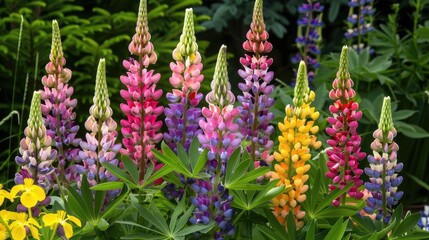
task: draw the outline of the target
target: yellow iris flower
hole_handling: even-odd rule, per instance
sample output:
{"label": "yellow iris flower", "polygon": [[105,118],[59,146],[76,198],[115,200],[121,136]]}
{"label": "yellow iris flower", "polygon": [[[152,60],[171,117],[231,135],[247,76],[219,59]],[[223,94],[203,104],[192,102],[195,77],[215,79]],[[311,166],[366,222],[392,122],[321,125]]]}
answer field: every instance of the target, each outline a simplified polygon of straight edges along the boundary
{"label": "yellow iris flower", "polygon": [[21,196],[20,197],[21,204],[22,204],[27,208],[31,208],[35,206],[38,202],[39,201],[43,201],[46,197],[46,195],[44,191],[41,187],[37,185],[33,185],[34,181],[33,179],[29,178],[25,178],[24,180],[24,184],[15,185],[11,190],[10,193],[11,198],[15,198],[18,193],[22,192]]}
{"label": "yellow iris flower", "polygon": [[11,200],[10,193],[5,190],[1,189],[4,187],[2,186],[4,185],[0,184],[0,207],[3,203],[5,198],[10,199],[12,202],[13,200],[12,198]]}
{"label": "yellow iris flower", "polygon": [[39,232],[38,228],[42,228],[34,218],[28,218],[28,215],[25,213],[18,213],[16,216],[17,219],[10,224],[9,228],[11,232],[12,239],[17,240],[22,240],[26,238],[27,236],[26,230],[26,226],[30,231],[33,239],[40,239],[39,236]]}
{"label": "yellow iris flower", "polygon": [[61,210],[60,210],[56,213],[51,213],[47,214],[42,217],[42,220],[45,226],[50,227],[51,227],[51,229],[55,231],[59,224],[63,227],[65,235],[67,238],[71,238],[73,235],[73,228],[71,224],[67,222],[69,220],[74,223],[78,226],[81,227],[81,221],[77,218],[73,216],[70,215],[66,218],[67,215],[65,211]]}

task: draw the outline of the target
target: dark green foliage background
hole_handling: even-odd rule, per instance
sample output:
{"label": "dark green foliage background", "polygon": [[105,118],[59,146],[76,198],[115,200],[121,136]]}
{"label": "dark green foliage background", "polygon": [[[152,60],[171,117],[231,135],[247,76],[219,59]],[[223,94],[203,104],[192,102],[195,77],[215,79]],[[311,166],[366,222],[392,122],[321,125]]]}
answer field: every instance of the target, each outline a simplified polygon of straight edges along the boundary
{"label": "dark green foliage background", "polygon": [[[42,88],[41,80],[48,58],[51,42],[51,21],[57,18],[61,30],[64,53],[67,60],[66,66],[74,72],[70,83],[75,89],[74,97],[79,101],[76,111],[81,129],[79,134],[84,135],[83,123],[87,117],[94,90],[95,74],[99,58],[106,57],[108,82],[114,116],[118,122],[123,116],[119,110],[119,104],[123,102],[119,95],[122,86],[118,77],[126,72],[120,63],[129,57],[128,44],[134,32],[138,1],[128,0],[93,1],[77,0],[0,0],[0,120],[11,112],[12,94],[16,94],[14,109],[19,111],[26,93],[23,127],[19,125],[15,116],[12,120],[12,136],[8,136],[10,120],[0,127],[0,182],[5,182],[13,177],[15,170],[14,157],[17,153],[18,135],[25,128],[32,91]],[[362,149],[370,154],[369,145],[378,120],[383,96],[390,95],[393,99],[395,125],[400,133],[396,139],[400,147],[399,160],[404,162],[404,183],[400,186],[405,192],[404,205],[428,203],[429,177],[426,173],[429,169],[429,136],[425,131],[429,130],[426,119],[429,119],[428,94],[429,62],[429,42],[428,1],[419,1],[423,4],[416,14],[414,1],[375,1],[376,12],[374,26],[376,30],[371,36],[369,44],[375,51],[375,55],[350,53],[350,70],[364,115],[359,129],[363,138]],[[212,1],[190,0],[149,0],[149,27],[155,49],[158,54],[158,63],[151,67],[163,77],[158,85],[166,93],[170,90],[168,79],[171,74],[169,64],[172,60],[171,54],[180,36],[185,7],[193,7],[196,15],[197,38],[203,57],[205,80],[201,91],[208,92],[218,49],[223,42],[228,45],[230,79],[233,89],[237,94],[239,59],[244,53],[241,47],[251,19],[253,1],[243,0],[222,0]],[[302,1],[264,0],[264,15],[274,50],[268,55],[274,59],[272,69],[279,80],[275,83],[278,87],[274,95],[278,100],[273,110],[278,121],[282,118],[285,104],[290,103],[291,88],[287,86],[294,77],[294,67],[289,60],[297,50],[294,44],[296,35],[297,7]],[[322,0],[325,7],[322,52],[322,65],[313,84],[317,95],[315,105],[327,118],[327,108],[330,103],[327,93],[334,78],[338,62],[338,53],[342,45],[348,43],[342,38],[348,11],[347,0],[330,1]],[[20,15],[25,19],[21,43],[21,49],[16,75],[14,71],[16,65]],[[396,19],[388,18],[395,12],[391,7],[394,2],[400,3]],[[27,73],[29,77],[28,90],[24,92]],[[320,121],[320,125],[323,130],[327,121]],[[13,143],[9,149],[9,137]],[[368,165],[365,159],[361,167]],[[421,181],[416,183],[412,175]],[[16,88],[12,87],[16,77]],[[164,106],[167,100],[161,99]],[[322,140],[324,131],[320,131]]]}

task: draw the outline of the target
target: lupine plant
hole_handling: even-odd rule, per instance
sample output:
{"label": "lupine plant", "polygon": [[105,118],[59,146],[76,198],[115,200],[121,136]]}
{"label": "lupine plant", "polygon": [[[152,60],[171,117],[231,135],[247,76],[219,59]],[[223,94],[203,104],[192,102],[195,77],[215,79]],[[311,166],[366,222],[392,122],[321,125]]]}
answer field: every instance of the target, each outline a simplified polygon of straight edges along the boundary
{"label": "lupine plant", "polygon": [[157,57],[152,43],[150,42],[151,36],[149,32],[147,16],[147,0],[141,0],[140,3],[136,31],[128,48],[131,54],[137,56],[137,59],[132,58],[123,61],[123,65],[128,71],[126,76],[121,76],[120,80],[127,88],[120,91],[121,96],[127,101],[119,106],[127,118],[120,121],[122,136],[123,134],[123,144],[125,148],[121,149],[120,153],[131,158],[138,167],[139,171],[139,181],[143,180],[146,169],[150,162],[155,163],[155,159],[151,149],[162,139],[162,135],[159,131],[162,125],[162,121],[156,119],[164,110],[164,106],[158,106],[158,100],[164,92],[160,89],[156,89],[156,85],[160,78],[160,74],[155,74],[153,70],[148,70],[148,65],[156,63]]}
{"label": "lupine plant", "polygon": [[210,106],[202,108],[202,113],[205,119],[200,121],[200,126],[204,133],[197,136],[203,147],[208,149],[207,173],[211,175],[209,181],[197,180],[192,186],[198,196],[190,200],[195,205],[194,217],[189,220],[194,223],[199,222],[207,223],[210,218],[214,219],[217,223],[215,228],[214,239],[222,239],[227,236],[233,236],[235,229],[231,221],[233,213],[231,203],[233,199],[228,190],[224,187],[223,178],[225,174],[228,159],[236,148],[240,145],[241,139],[237,132],[238,126],[234,120],[239,115],[239,110],[233,106],[235,101],[235,97],[231,91],[231,86],[228,77],[226,61],[226,46],[224,45],[220,48],[219,52],[214,75],[211,83],[212,91],[207,94],[206,99]]}
{"label": "lupine plant", "polygon": [[367,205],[364,209],[368,214],[376,213],[376,219],[381,220],[386,224],[390,222],[393,206],[398,204],[398,201],[403,197],[403,191],[398,191],[398,186],[402,183],[403,177],[397,175],[403,168],[403,163],[397,163],[397,152],[399,149],[399,145],[392,140],[397,134],[397,132],[393,125],[391,108],[390,97],[385,97],[383,103],[379,125],[377,130],[373,134],[374,140],[371,145],[371,149],[373,150],[373,155],[368,156],[369,167],[365,168],[365,172],[368,176],[370,181],[365,183],[365,188],[371,192],[371,196],[366,201]]}
{"label": "lupine plant", "polygon": [[[332,84],[333,89],[329,93],[329,97],[335,102],[328,107],[332,115],[327,122],[331,125],[325,129],[330,138],[327,142],[332,148],[326,152],[330,160],[327,164],[329,171],[325,175],[332,180],[332,184],[328,185],[331,191],[338,188],[343,189],[348,183],[352,182],[353,186],[348,190],[348,194],[351,198],[360,199],[363,197],[363,192],[359,189],[363,182],[360,178],[363,172],[359,165],[359,161],[365,158],[366,153],[360,151],[361,138],[357,133],[358,122],[362,116],[362,112],[358,110],[360,105],[353,100],[356,94],[352,87],[354,84],[350,76],[348,69],[348,47],[344,46],[341,53],[339,69],[335,79]],[[332,201],[334,206],[344,205],[346,202],[346,194]]]}
{"label": "lupine plant", "polygon": [[271,180],[280,179],[277,185],[285,185],[286,191],[273,199],[274,213],[280,223],[285,224],[285,220],[288,214],[294,214],[297,228],[302,228],[304,224],[305,211],[301,210],[301,203],[306,200],[306,192],[309,186],[306,183],[309,177],[308,172],[311,166],[307,163],[311,158],[310,148],[317,149],[321,147],[321,142],[317,140],[316,134],[319,129],[315,122],[319,117],[320,113],[310,106],[315,97],[315,93],[309,89],[308,80],[305,63],[301,61],[299,66],[293,101],[293,105],[287,105],[285,109],[286,115],[283,122],[279,122],[278,127],[282,134],[278,137],[279,143],[278,151],[274,153],[275,162],[274,163],[274,170],[271,174]]}
{"label": "lupine plant", "polygon": [[20,155],[16,157],[16,163],[20,166],[22,166],[21,170],[15,175],[15,184],[23,184],[25,178],[31,178],[46,191],[50,190],[51,185],[48,175],[54,173],[54,168],[52,164],[56,158],[57,151],[51,147],[52,141],[53,141],[51,137],[47,132],[42,116],[41,99],[41,93],[37,91],[34,91],[30,109],[30,115],[27,123],[28,125],[24,131],[25,137],[21,140],[19,149]]}
{"label": "lupine plant", "polygon": [[[118,133],[116,132],[117,124],[112,117],[113,112],[110,106],[110,102],[108,93],[108,89],[106,81],[105,59],[100,59],[96,76],[95,93],[93,99],[93,104],[89,111],[90,116],[88,118],[85,123],[85,127],[88,132],[86,135],[86,141],[81,141],[80,144],[82,150],[78,153],[83,162],[83,166],[79,167],[81,174],[86,176],[90,185],[93,186],[104,181],[114,181],[118,179],[104,168],[100,163],[107,162],[114,166],[117,166],[119,162],[116,156],[121,147],[121,143],[116,143]],[[117,192],[109,192],[112,199]]]}
{"label": "lupine plant", "polygon": [[298,12],[300,13],[300,17],[298,21],[297,20],[298,30],[297,37],[295,41],[297,45],[299,51],[292,59],[292,63],[298,63],[302,60],[306,63],[308,75],[308,79],[311,85],[314,78],[316,70],[320,67],[319,59],[320,57],[320,47],[322,39],[322,30],[323,24],[322,19],[324,7],[321,3],[316,1],[308,0],[307,3],[302,3],[302,5],[298,7]]}
{"label": "lupine plant", "polygon": [[274,114],[268,110],[274,104],[274,100],[270,95],[274,89],[274,85],[270,84],[274,74],[269,68],[274,60],[264,55],[272,50],[272,45],[268,40],[269,35],[265,28],[263,16],[263,0],[257,0],[254,5],[253,18],[250,28],[246,35],[247,40],[243,44],[243,49],[253,54],[252,56],[245,54],[245,58],[240,58],[240,62],[244,68],[238,71],[239,75],[243,78],[244,82],[239,83],[238,86],[244,95],[237,96],[237,100],[242,104],[239,108],[241,117],[236,120],[244,139],[250,142],[245,149],[250,153],[256,167],[261,164],[266,165],[272,162],[273,158],[270,151],[273,146],[273,141],[269,138],[275,128],[269,124],[274,119]]}
{"label": "lupine plant", "polygon": [[350,46],[358,52],[365,48],[369,38],[369,33],[374,30],[372,23],[374,20],[374,15],[375,11],[373,7],[373,0],[349,0],[348,4],[349,6],[349,13],[347,19],[347,30],[344,35],[346,39],[348,39]]}
{"label": "lupine plant", "polygon": [[177,144],[181,144],[188,152],[192,139],[201,133],[198,123],[201,118],[201,109],[197,106],[203,97],[202,93],[197,93],[204,78],[201,72],[203,68],[201,61],[201,56],[198,50],[198,45],[196,41],[194,28],[193,9],[186,9],[183,30],[180,40],[173,52],[173,58],[176,62],[171,62],[170,67],[173,73],[169,80],[171,84],[174,88],[171,93],[167,93],[166,96],[170,103],[164,110],[166,118],[165,122],[169,132],[164,133],[164,139],[173,151],[177,152]]}
{"label": "lupine plant", "polygon": [[[269,27],[265,25],[261,0],[255,0],[252,22],[242,47],[247,53],[240,61],[242,67],[238,72],[242,80],[237,86],[242,92],[237,98],[240,103],[234,106],[236,98],[228,78],[225,44],[220,48],[210,91],[204,99],[201,90],[203,63],[195,35],[193,9],[187,9],[184,16],[185,21],[179,43],[174,47],[170,82],[174,89],[165,96],[169,103],[164,110],[160,103],[163,91],[156,88],[161,76],[148,68],[158,61],[148,28],[148,17],[154,18],[166,5],[159,5],[147,16],[147,0],[141,0],[135,32],[128,49],[133,57],[122,62],[128,73],[120,78],[125,87],[119,94],[126,101],[119,106],[126,116],[120,121],[123,145],[117,143],[118,131],[111,106],[108,86],[106,78],[106,60],[100,59],[97,71],[93,103],[89,111],[90,115],[84,125],[88,132],[83,140],[75,137],[79,128],[74,122],[77,101],[71,98],[74,89],[68,85],[72,73],[65,66],[58,23],[54,20],[50,61],[45,67],[47,75],[42,78],[43,90],[34,92],[25,137],[21,142],[16,162],[20,167],[10,192],[0,184],[0,239],[68,239],[74,237],[81,239],[105,238],[114,239],[316,239],[429,239],[429,233],[419,228],[427,229],[427,209],[421,213],[404,213],[401,204],[397,205],[403,194],[398,188],[403,178],[398,175],[404,165],[397,162],[398,146],[393,140],[397,135],[393,122],[399,131],[405,131],[393,113],[389,97],[384,99],[379,126],[373,135],[375,139],[371,145],[373,152],[368,158],[369,165],[361,161],[366,155],[361,149],[361,137],[357,130],[362,116],[348,68],[348,47],[343,47],[338,71],[328,96],[332,100],[327,121],[319,120],[323,99],[323,85],[314,92],[309,85],[311,65],[318,54],[323,6],[310,0],[299,7],[300,18],[297,42],[301,52],[293,98],[271,84],[274,74],[271,70],[273,60],[266,55],[274,48],[268,40]],[[372,1],[350,1],[350,6],[367,12],[365,17],[350,15],[358,24],[370,17]],[[316,135],[326,123],[327,149],[321,149],[322,143]],[[275,129],[269,124],[274,121],[278,122],[278,142],[271,136]],[[368,54],[357,55],[353,50],[353,66]],[[167,132],[160,132],[163,121],[157,118],[164,112]],[[274,118],[283,114],[275,111],[278,106],[285,107],[285,118]],[[370,179],[364,184],[360,178],[363,171]],[[373,65],[382,64],[384,58],[377,58]],[[272,93],[283,94],[276,102]],[[200,109],[203,99],[209,105]],[[359,33],[366,25],[357,26]],[[166,183],[153,184],[160,179]],[[0,45],[0,55],[5,50]],[[75,225],[83,228],[76,231]],[[34,0],[32,4],[42,4]]]}
{"label": "lupine plant", "polygon": [[44,88],[41,92],[41,97],[44,103],[42,106],[42,112],[44,119],[44,123],[47,129],[47,133],[52,139],[52,146],[57,152],[57,160],[54,165],[54,173],[49,176],[50,181],[55,185],[62,184],[66,187],[73,182],[76,182],[80,177],[77,171],[75,163],[80,162],[78,145],[81,139],[75,137],[80,127],[75,123],[76,115],[74,109],[77,104],[77,100],[71,97],[75,89],[67,83],[71,80],[72,73],[70,69],[64,67],[66,63],[63,52],[59,27],[57,21],[53,19],[52,26],[52,41],[51,52],[49,56],[50,61],[45,67],[47,75],[42,78]]}

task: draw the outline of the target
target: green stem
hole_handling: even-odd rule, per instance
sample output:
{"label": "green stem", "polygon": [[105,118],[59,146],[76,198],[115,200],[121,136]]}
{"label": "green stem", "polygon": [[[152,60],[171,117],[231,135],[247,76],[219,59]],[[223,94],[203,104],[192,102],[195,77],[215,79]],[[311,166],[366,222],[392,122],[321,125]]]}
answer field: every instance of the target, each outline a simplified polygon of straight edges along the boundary
{"label": "green stem", "polygon": [[56,235],[56,232],[58,227],[58,223],[55,223],[53,229],[52,236],[51,234],[50,240],[54,240]]}

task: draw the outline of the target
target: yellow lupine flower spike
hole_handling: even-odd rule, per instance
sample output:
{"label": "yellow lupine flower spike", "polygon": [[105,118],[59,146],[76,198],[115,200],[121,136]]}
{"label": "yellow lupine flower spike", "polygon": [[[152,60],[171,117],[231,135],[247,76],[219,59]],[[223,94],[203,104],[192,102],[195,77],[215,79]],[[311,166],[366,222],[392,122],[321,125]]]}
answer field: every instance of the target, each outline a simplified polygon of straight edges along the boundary
{"label": "yellow lupine flower spike", "polygon": [[305,212],[301,210],[300,204],[307,199],[305,193],[308,189],[307,181],[310,176],[306,173],[310,170],[310,165],[305,163],[311,158],[310,147],[317,149],[321,146],[321,142],[317,140],[315,135],[319,129],[314,123],[318,118],[320,114],[314,108],[310,106],[315,97],[314,92],[309,89],[305,63],[301,61],[298,71],[297,80],[293,101],[293,105],[286,105],[286,115],[283,122],[279,122],[278,127],[282,134],[278,137],[279,143],[278,151],[274,153],[275,162],[274,163],[274,170],[271,174],[271,180],[280,179],[278,185],[285,185],[287,191],[272,199],[274,213],[280,223],[284,224],[287,216],[290,210],[294,213],[297,228],[303,227],[304,223],[302,220],[305,216]]}
{"label": "yellow lupine flower spike", "polygon": [[34,181],[33,179],[29,178],[25,178],[24,180],[24,184],[20,184],[16,185],[11,189],[10,194],[11,198],[15,198],[18,193],[22,192],[21,196],[20,197],[21,204],[25,206],[27,208],[31,208],[35,206],[38,202],[39,201],[43,201],[46,197],[46,195],[44,191],[41,187],[37,185],[33,185]]}
{"label": "yellow lupine flower spike", "polygon": [[56,213],[51,213],[47,214],[42,217],[42,220],[45,226],[49,227],[54,231],[56,231],[56,229],[59,225],[63,227],[65,236],[67,238],[71,238],[73,235],[73,228],[71,224],[67,222],[69,220],[74,223],[78,226],[81,227],[81,221],[77,218],[73,216],[69,215],[67,216],[66,212],[62,210],[58,210],[58,212]]}

